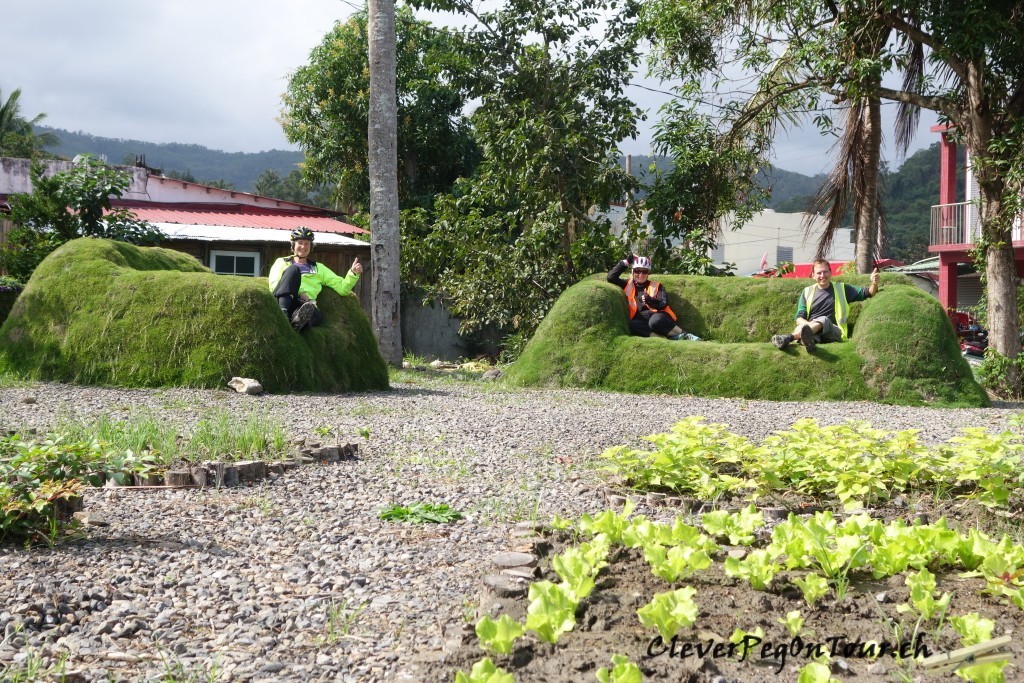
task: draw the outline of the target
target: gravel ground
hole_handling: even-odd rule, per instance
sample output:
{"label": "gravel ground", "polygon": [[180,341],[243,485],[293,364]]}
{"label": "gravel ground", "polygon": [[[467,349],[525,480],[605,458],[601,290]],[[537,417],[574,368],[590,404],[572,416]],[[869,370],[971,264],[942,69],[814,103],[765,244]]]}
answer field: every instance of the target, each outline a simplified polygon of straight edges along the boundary
{"label": "gravel ground", "polygon": [[[987,409],[924,409],[863,403],[827,404],[637,396],[579,391],[511,391],[490,383],[454,381],[405,371],[388,392],[355,395],[245,396],[219,391],[100,389],[43,383],[0,389],[0,428],[50,428],[61,415],[88,421],[102,415],[118,420],[140,411],[154,411],[184,431],[216,407],[236,415],[269,414],[282,421],[293,435],[313,437],[316,426],[336,426],[345,440],[361,445],[359,461],[304,466],[258,486],[219,490],[102,490],[86,495],[86,511],[107,520],[110,526],[86,528],[84,538],[49,549],[0,548],[0,667],[52,662],[67,652],[67,669],[87,680],[187,680],[345,681],[418,680],[416,662],[443,659],[445,642],[475,616],[483,576],[492,572],[491,557],[515,546],[514,523],[605,508],[593,457],[608,447],[665,430],[682,417],[698,414],[756,439],[808,415],[830,425],[853,417],[887,429],[919,428],[928,442],[945,440],[967,425],[1002,430],[1023,404],[1003,404]],[[419,526],[381,522],[376,514],[384,505],[420,501],[447,503],[466,515],[453,524]],[[355,436],[358,429],[369,427],[369,439]]]}

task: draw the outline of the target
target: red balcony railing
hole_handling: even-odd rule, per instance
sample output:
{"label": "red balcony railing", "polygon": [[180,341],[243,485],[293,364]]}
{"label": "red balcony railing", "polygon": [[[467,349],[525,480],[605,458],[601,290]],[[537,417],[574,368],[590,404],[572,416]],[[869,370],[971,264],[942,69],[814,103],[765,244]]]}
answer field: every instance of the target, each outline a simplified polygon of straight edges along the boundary
{"label": "red balcony railing", "polygon": [[[975,243],[980,235],[981,226],[977,204],[973,202],[962,202],[953,204],[936,205],[931,207],[930,220],[930,245],[969,245]],[[1012,229],[1011,240],[1015,243],[1024,241],[1024,217],[1018,217]]]}

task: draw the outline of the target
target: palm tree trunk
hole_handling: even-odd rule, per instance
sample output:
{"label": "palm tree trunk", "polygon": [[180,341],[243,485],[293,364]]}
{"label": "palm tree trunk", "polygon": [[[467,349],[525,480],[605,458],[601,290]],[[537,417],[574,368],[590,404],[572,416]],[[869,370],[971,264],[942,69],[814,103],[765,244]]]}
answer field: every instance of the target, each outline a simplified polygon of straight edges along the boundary
{"label": "palm tree trunk", "polygon": [[880,99],[876,97],[870,97],[861,109],[862,123],[861,128],[863,135],[859,151],[861,158],[854,181],[860,188],[855,194],[857,198],[855,204],[856,268],[858,273],[867,274],[873,270],[877,251],[877,239],[879,210],[878,182],[882,137]]}
{"label": "palm tree trunk", "polygon": [[370,99],[368,131],[372,271],[371,275],[372,325],[383,358],[392,365],[400,366],[402,359],[400,312],[399,229],[398,216],[396,61],[395,0],[369,0],[369,17]]}

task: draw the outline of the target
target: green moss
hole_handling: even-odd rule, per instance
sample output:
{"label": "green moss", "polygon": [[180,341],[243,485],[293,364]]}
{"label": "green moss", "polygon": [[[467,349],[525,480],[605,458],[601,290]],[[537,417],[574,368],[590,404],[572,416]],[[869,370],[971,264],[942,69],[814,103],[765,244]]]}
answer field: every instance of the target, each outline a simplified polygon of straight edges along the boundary
{"label": "green moss", "polygon": [[[912,286],[904,276],[884,275],[881,293],[869,301],[851,305],[850,343],[820,345],[813,357],[795,344],[781,352],[768,342],[773,334],[792,331],[797,299],[809,280],[659,276],[669,295],[669,301],[685,329],[704,338],[705,342],[674,342],[659,338],[637,338],[628,335],[626,301],[618,287],[606,283],[602,275],[589,278],[566,291],[549,313],[517,362],[508,369],[505,382],[521,386],[589,387],[636,393],[663,393],[782,400],[877,400],[902,404],[987,405],[988,401],[959,352],[953,328],[936,300]],[[844,276],[840,280],[867,287],[867,276]]]}
{"label": "green moss", "polygon": [[354,297],[340,297],[327,289],[318,301],[327,323],[299,335],[293,331],[270,294],[265,279],[215,275],[190,256],[168,249],[136,247],[125,243],[85,238],[67,243],[40,264],[0,330],[0,368],[22,377],[87,384],[148,387],[164,386],[221,387],[233,376],[256,377],[269,391],[357,391],[387,388],[388,374],[366,318]]}

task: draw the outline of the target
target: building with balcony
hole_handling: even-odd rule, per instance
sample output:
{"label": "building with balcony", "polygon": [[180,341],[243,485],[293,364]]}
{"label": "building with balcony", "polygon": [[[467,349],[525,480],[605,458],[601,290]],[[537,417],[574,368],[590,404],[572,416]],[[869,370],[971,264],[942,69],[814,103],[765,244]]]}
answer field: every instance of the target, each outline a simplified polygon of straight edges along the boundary
{"label": "building with balcony", "polygon": [[[969,253],[981,235],[981,227],[977,202],[980,195],[971,165],[971,158],[968,152],[965,168],[966,175],[965,196],[962,201],[957,201],[956,190],[957,173],[956,158],[956,143],[950,138],[945,125],[931,127],[931,131],[941,133],[939,204],[931,207],[929,252],[936,254],[939,259],[938,298],[947,312],[958,309],[958,267],[964,264],[973,264]],[[1018,216],[1014,222],[1011,236],[1018,277],[1024,277],[1024,216]]]}

